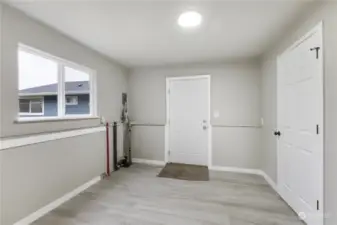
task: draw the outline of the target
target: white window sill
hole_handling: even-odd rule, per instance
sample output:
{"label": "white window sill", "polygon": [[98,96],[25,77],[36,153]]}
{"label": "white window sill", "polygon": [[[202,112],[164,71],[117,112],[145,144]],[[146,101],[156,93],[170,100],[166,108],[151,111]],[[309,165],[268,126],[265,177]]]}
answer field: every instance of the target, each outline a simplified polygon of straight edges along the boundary
{"label": "white window sill", "polygon": [[18,115],[23,116],[42,116],[45,114],[41,113],[21,113]]}
{"label": "white window sill", "polygon": [[87,116],[89,115],[83,116],[77,115],[75,116],[57,117],[21,117],[17,118],[14,122],[17,123],[29,123],[48,122],[69,121],[78,120],[85,120],[100,119],[100,117],[96,116]]}

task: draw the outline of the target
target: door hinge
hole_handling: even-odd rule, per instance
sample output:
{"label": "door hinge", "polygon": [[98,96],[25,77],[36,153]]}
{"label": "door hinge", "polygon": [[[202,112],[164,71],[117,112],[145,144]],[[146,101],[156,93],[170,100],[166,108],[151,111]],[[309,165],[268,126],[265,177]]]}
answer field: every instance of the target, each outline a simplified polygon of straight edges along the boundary
{"label": "door hinge", "polygon": [[320,209],[319,200],[317,200],[317,209],[319,212]]}
{"label": "door hinge", "polygon": [[320,125],[316,125],[316,134],[318,135],[320,131],[319,126]]}
{"label": "door hinge", "polygon": [[170,157],[170,150],[168,150],[168,154]]}
{"label": "door hinge", "polygon": [[319,59],[319,55],[320,47],[314,47],[316,48],[311,48],[310,51],[316,51],[316,59]]}
{"label": "door hinge", "polygon": [[168,94],[170,94],[170,89],[168,89]]}

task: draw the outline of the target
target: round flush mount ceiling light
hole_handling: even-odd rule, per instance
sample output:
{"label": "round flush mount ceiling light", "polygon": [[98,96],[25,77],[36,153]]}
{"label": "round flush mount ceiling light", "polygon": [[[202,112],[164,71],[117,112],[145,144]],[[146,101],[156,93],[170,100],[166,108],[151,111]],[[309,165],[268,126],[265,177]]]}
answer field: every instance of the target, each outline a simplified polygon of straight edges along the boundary
{"label": "round flush mount ceiling light", "polygon": [[181,27],[195,27],[200,25],[202,21],[202,17],[200,13],[193,11],[188,11],[183,13],[179,16],[178,23]]}

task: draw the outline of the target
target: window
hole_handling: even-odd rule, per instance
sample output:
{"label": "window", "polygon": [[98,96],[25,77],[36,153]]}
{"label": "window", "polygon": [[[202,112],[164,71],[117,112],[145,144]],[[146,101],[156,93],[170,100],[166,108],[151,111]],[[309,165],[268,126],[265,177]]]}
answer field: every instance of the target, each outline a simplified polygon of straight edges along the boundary
{"label": "window", "polygon": [[[65,65],[64,72],[65,79],[66,89],[65,87],[66,93],[66,102],[72,98],[73,104],[65,104],[67,105],[65,109],[65,115],[84,115],[90,113],[90,95],[86,95],[91,89],[89,81],[90,79],[90,74],[80,70],[66,66]],[[78,96],[74,96],[75,93]]]}
{"label": "window", "polygon": [[66,105],[78,105],[78,96],[66,96]]}
{"label": "window", "polygon": [[43,115],[44,103],[44,102],[43,98],[36,98],[28,99],[22,98],[24,99],[19,99],[20,116],[21,115],[31,116],[36,115]]}
{"label": "window", "polygon": [[30,118],[34,115],[34,117],[54,117],[59,118],[96,116],[96,110],[95,103],[96,99],[94,95],[95,85],[95,73],[90,69],[62,59],[52,56],[48,54],[24,45],[19,45],[18,50],[19,86],[19,116],[21,120],[24,116]]}

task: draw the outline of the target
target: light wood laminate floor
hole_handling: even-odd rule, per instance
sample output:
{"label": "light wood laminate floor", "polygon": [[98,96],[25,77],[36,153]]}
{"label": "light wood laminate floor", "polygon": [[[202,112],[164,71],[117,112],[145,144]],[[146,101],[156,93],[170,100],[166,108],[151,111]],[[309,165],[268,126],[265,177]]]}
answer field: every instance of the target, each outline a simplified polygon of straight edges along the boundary
{"label": "light wood laminate floor", "polygon": [[220,172],[210,172],[210,181],[200,182],[176,180],[156,177],[162,168],[136,164],[129,168],[113,173],[109,179],[103,180],[35,222],[34,225],[101,225],[303,225],[292,210],[286,204],[260,176]]}

